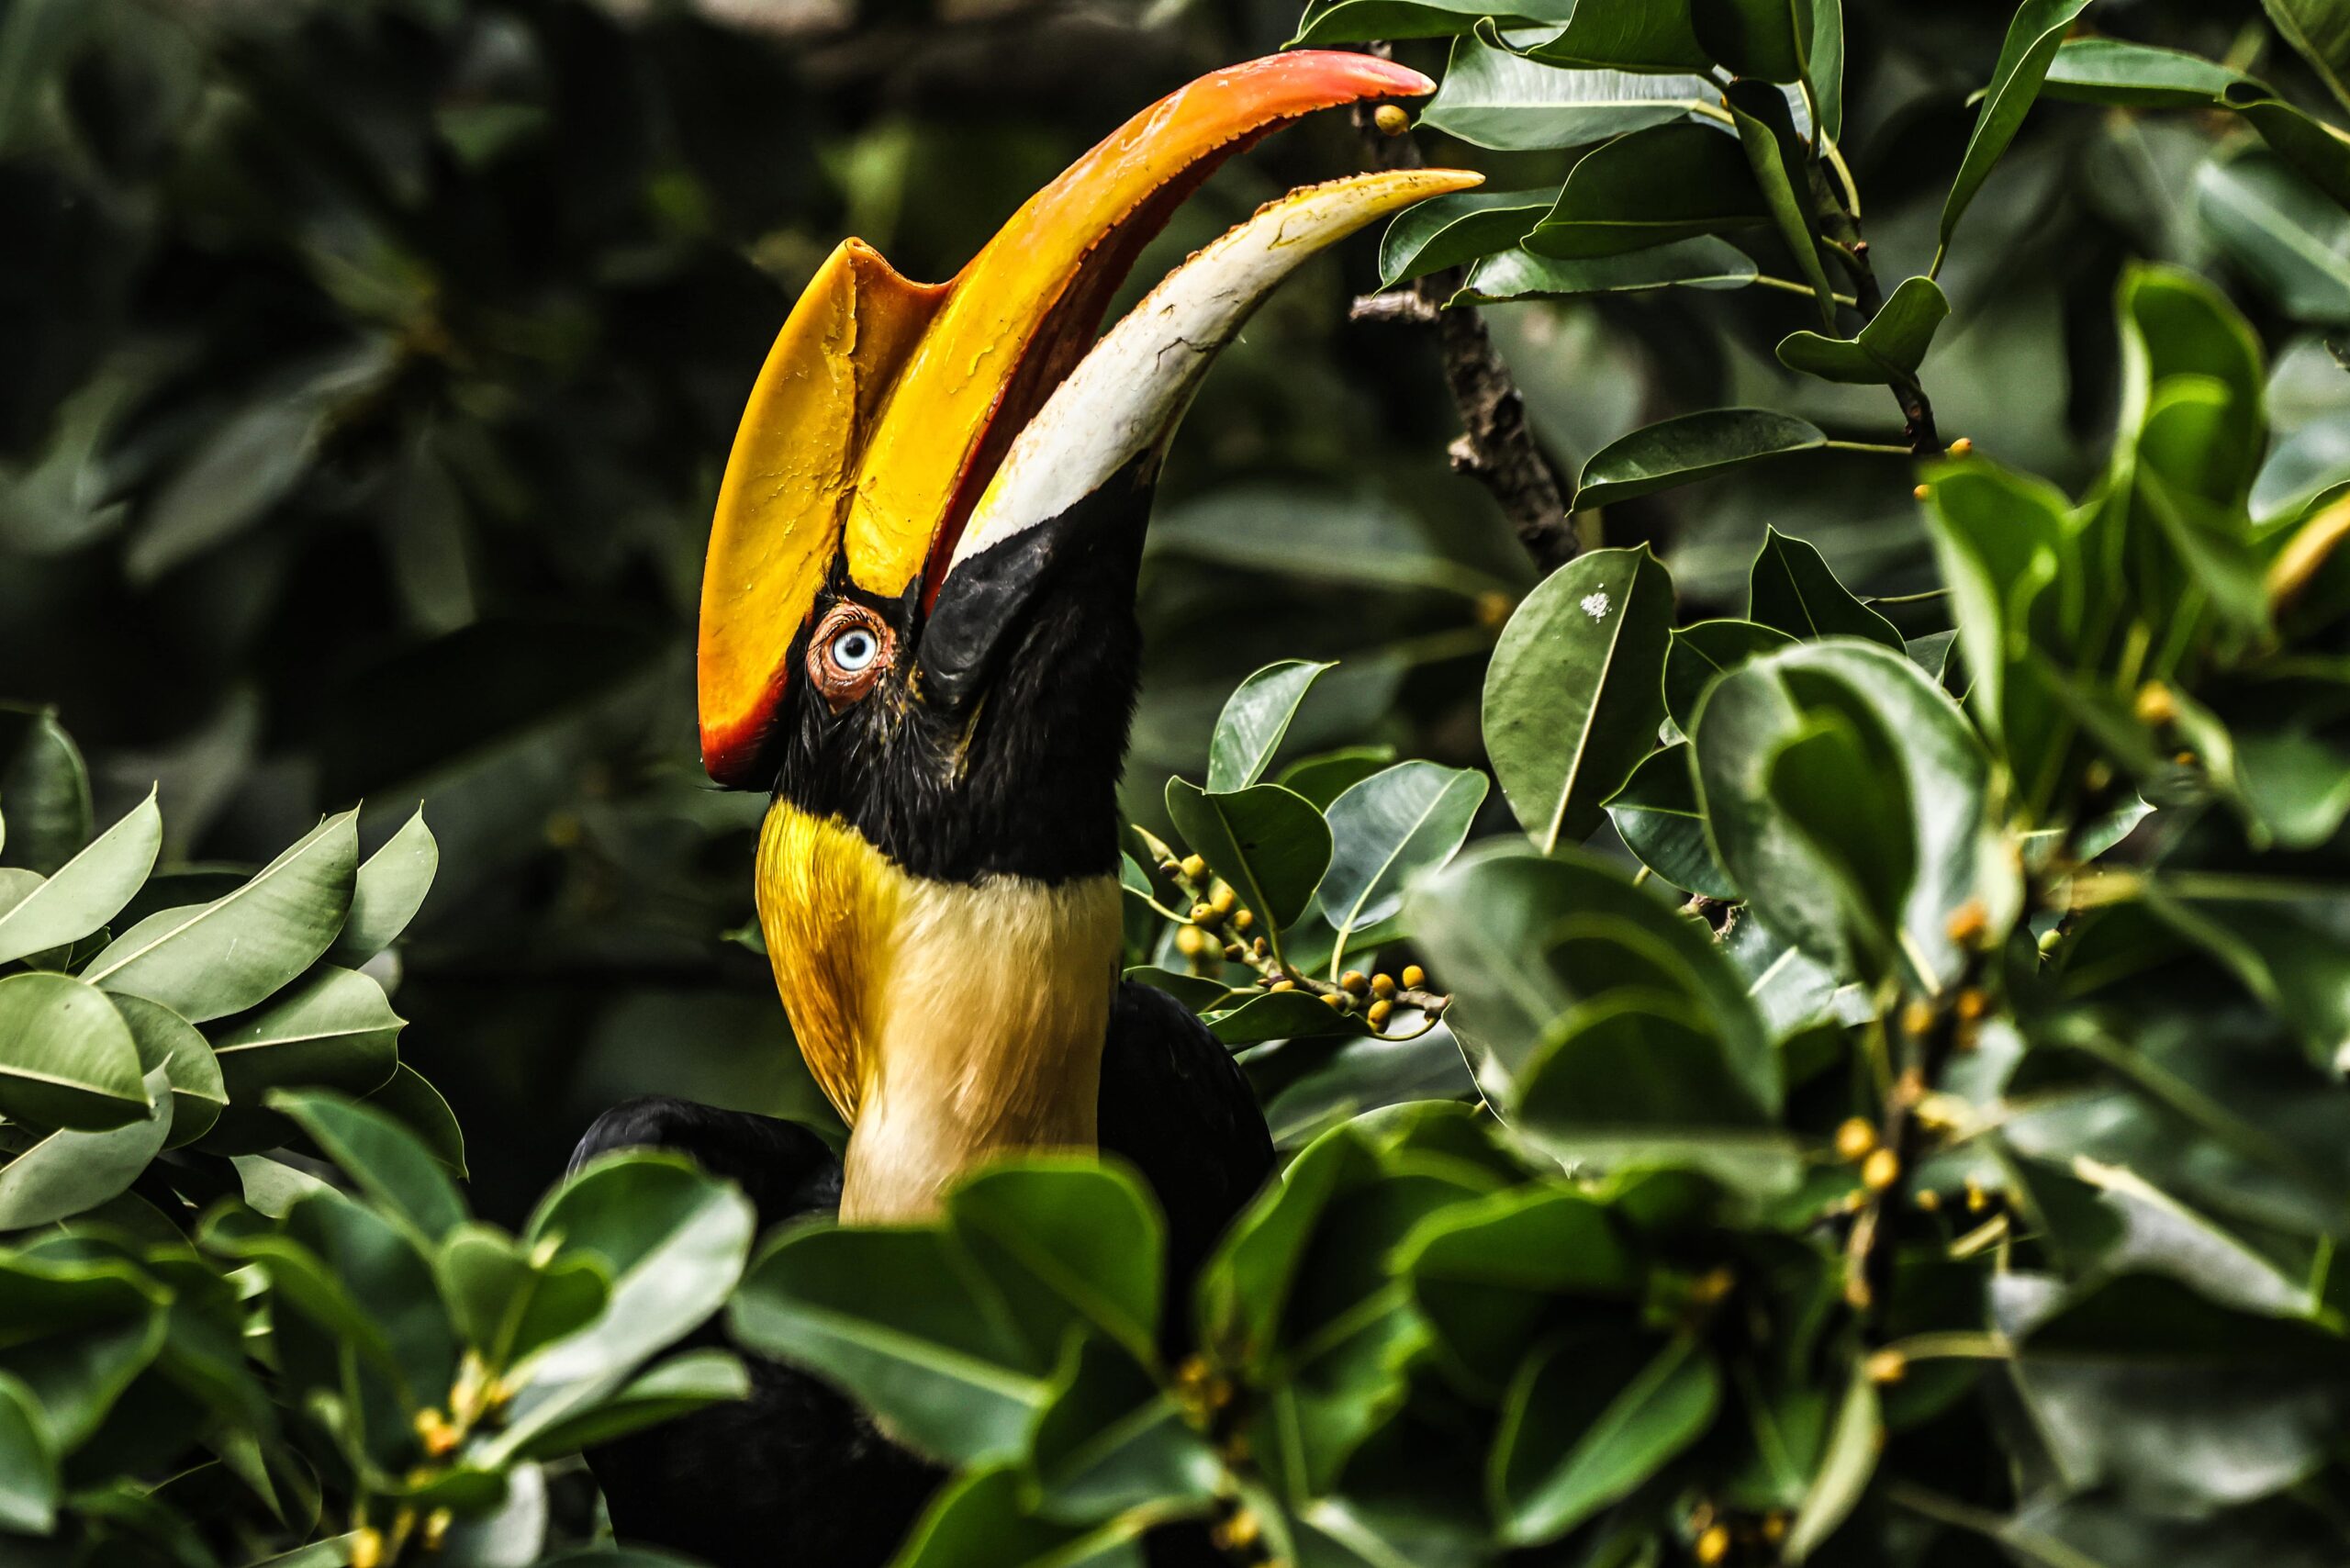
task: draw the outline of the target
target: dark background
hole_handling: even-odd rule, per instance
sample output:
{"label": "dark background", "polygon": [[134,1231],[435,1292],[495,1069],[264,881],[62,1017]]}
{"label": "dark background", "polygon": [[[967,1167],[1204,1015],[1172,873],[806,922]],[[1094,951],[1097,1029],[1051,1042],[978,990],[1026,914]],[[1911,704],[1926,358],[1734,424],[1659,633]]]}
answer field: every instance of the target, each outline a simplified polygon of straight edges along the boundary
{"label": "dark background", "polygon": [[[101,822],[161,779],[169,863],[194,871],[264,860],[325,811],[365,798],[371,844],[422,801],[443,853],[439,883],[402,956],[403,1057],[445,1090],[469,1133],[478,1206],[509,1220],[526,1208],[599,1108],[644,1090],[818,1115],[759,958],[725,937],[750,919],[751,832],[762,802],[709,788],[693,750],[690,635],[707,518],[744,394],[794,294],[841,236],[859,233],[913,277],[948,276],[1030,191],[1147,100],[1208,68],[1280,46],[1294,8],[1241,0],[1088,6],[784,0],[0,0],[0,698],[55,706],[96,769]],[[1472,765],[1483,654],[1531,574],[1484,493],[1445,470],[1455,423],[1425,328],[1347,321],[1347,301],[1377,281],[1368,240],[1306,269],[1224,360],[1176,447],[1143,595],[1150,666],[1128,785],[1146,821],[1169,770],[1199,770],[1207,728],[1232,683],[1271,657],[1337,658],[1292,745],[1364,740]],[[1943,278],[1959,310],[1925,369],[1945,433],[2073,486],[2087,478],[2113,401],[2110,289],[2126,255],[2217,264],[2188,202],[2192,172],[2225,126],[2046,104],[1971,212]],[[1508,307],[1490,320],[1564,470],[1636,424],[1695,407],[1766,403],[1863,439],[1890,440],[1899,420],[1883,390],[1795,382],[1770,356],[1810,307],[1756,292]],[[1848,132],[1881,277],[1919,270],[2011,6],[1849,0]],[[1579,519],[1587,541],[1658,543],[1694,616],[1740,605],[1746,564],[1769,524],[1816,542],[1853,587],[1895,595],[1926,581],[1906,464],[1832,454]],[[1130,294],[1264,198],[1362,165],[1360,137],[1341,114],[1285,132],[1215,178],[1142,263]],[[2190,47],[2296,84],[2253,4],[2103,3],[2103,29]],[[2279,357],[2272,413],[2282,435],[2350,421],[2350,378],[2239,290]],[[1557,181],[1567,158],[1432,148],[1518,186]],[[1441,43],[1401,50],[1433,71]]]}

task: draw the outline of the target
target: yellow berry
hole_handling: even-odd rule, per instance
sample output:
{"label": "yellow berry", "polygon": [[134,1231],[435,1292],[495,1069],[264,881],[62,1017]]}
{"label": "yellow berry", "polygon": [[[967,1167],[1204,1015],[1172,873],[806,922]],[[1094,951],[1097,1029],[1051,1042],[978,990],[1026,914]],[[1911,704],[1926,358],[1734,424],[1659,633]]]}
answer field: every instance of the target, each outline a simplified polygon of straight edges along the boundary
{"label": "yellow berry", "polygon": [[1183,858],[1180,863],[1180,868],[1185,877],[1196,880],[1206,874],[1207,868],[1203,858],[1194,853]]}
{"label": "yellow berry", "polygon": [[1349,969],[1344,972],[1339,980],[1340,988],[1350,994],[1359,996],[1364,993],[1369,986],[1369,980],[1361,971]]}
{"label": "yellow berry", "polygon": [[1236,930],[1247,931],[1254,924],[1255,917],[1251,910],[1241,908],[1234,912],[1231,918],[1231,924]]}
{"label": "yellow berry", "polygon": [[1408,965],[1401,972],[1400,978],[1402,986],[1407,989],[1418,989],[1425,983],[1426,976],[1422,968],[1417,965]]}
{"label": "yellow berry", "polygon": [[1177,929],[1174,940],[1179,952],[1188,958],[1199,957],[1206,947],[1210,940],[1204,933],[1195,926],[1184,925]]}
{"label": "yellow berry", "polygon": [[1345,1011],[1348,1004],[1348,999],[1339,992],[1322,993],[1322,1000],[1328,1006],[1335,1010]]}
{"label": "yellow berry", "polygon": [[1987,996],[1981,989],[1970,987],[1961,991],[1955,1000],[1954,1010],[1958,1018],[1964,1023],[1977,1022],[1985,1015],[1988,1005]]}
{"label": "yellow berry", "polygon": [[1926,1213],[1933,1213],[1939,1210],[1941,1204],[1940,1193],[1930,1188],[1923,1188],[1915,1193],[1912,1200],[1916,1207]]}
{"label": "yellow berry", "polygon": [[439,1410],[428,1408],[419,1412],[414,1419],[414,1427],[428,1456],[434,1458],[445,1457],[458,1446],[460,1437],[456,1429]]}
{"label": "yellow berry", "polygon": [[1899,1382],[1906,1374],[1907,1365],[1906,1357],[1897,1350],[1888,1348],[1877,1350],[1870,1355],[1863,1363],[1863,1373],[1873,1383],[1885,1384]]}
{"label": "yellow berry", "polygon": [[1208,902],[1217,914],[1224,915],[1231,913],[1237,902],[1237,893],[1230,884],[1219,880],[1214,886]]}
{"label": "yellow berry", "polygon": [[1952,914],[1947,929],[1951,940],[1961,945],[1972,944],[1985,934],[1988,926],[1988,913],[1980,898],[1969,900]]}
{"label": "yellow berry", "polygon": [[1694,1548],[1694,1555],[1697,1562],[1711,1568],[1727,1561],[1731,1543],[1730,1532],[1726,1526],[1717,1523],[1708,1528],[1698,1537]]}
{"label": "yellow berry", "polygon": [[1925,1035],[1930,1031],[1934,1019],[1934,1009],[1924,1001],[1912,1001],[1905,1008],[1901,1016],[1901,1025],[1905,1033],[1914,1036]]}
{"label": "yellow berry", "polygon": [[2152,681],[2143,686],[2137,694],[2133,705],[2133,711],[2140,722],[2150,726],[2160,727],[2172,723],[2177,717],[2177,700],[2169,687],[2159,681]]}
{"label": "yellow berry", "polygon": [[355,1531],[350,1540],[347,1561],[351,1568],[378,1568],[384,1559],[384,1539],[380,1530],[368,1527]]}
{"label": "yellow berry", "polygon": [[422,1528],[421,1543],[426,1552],[436,1552],[442,1549],[453,1522],[453,1511],[447,1508],[435,1509],[427,1518]]}
{"label": "yellow berry", "polygon": [[1193,904],[1190,912],[1190,918],[1193,924],[1203,926],[1216,924],[1216,913],[1211,904],[1203,902]]}
{"label": "yellow berry", "polygon": [[1760,1532],[1764,1541],[1775,1544],[1784,1539],[1789,1528],[1790,1518],[1786,1513],[1775,1511],[1765,1516],[1761,1524]]}
{"label": "yellow berry", "polygon": [[1223,946],[1223,953],[1226,959],[1238,962],[1246,957],[1247,949],[1238,942],[1229,942]]}
{"label": "yellow berry", "polygon": [[1920,502],[1928,499],[1931,494],[1930,487],[1923,483],[1915,487],[1913,490],[1913,498]]}
{"label": "yellow berry", "polygon": [[1401,136],[1409,127],[1409,118],[1404,110],[1393,104],[1382,104],[1376,108],[1373,115],[1374,124],[1382,134],[1391,137]]}
{"label": "yellow berry", "polygon": [[1726,1266],[1718,1266],[1693,1282],[1689,1293],[1690,1301],[1701,1305],[1712,1305],[1725,1299],[1736,1286],[1735,1273]]}
{"label": "yellow berry", "polygon": [[1269,988],[1271,991],[1280,992],[1285,992],[1293,991],[1297,989],[1294,982],[1286,979],[1282,979],[1272,981]]}
{"label": "yellow berry", "polygon": [[1393,997],[1398,988],[1393,976],[1383,973],[1377,973],[1372,976],[1370,983],[1371,995],[1384,1000]]}
{"label": "yellow berry", "polygon": [[1877,1148],[1877,1136],[1874,1126],[1866,1119],[1855,1116],[1845,1121],[1838,1128],[1835,1137],[1835,1146],[1839,1156],[1847,1160],[1861,1160]]}
{"label": "yellow berry", "polygon": [[1947,449],[1948,454],[1953,457],[1963,457],[1968,455],[1974,448],[1974,443],[1970,438],[1962,437],[1950,443]]}
{"label": "yellow berry", "polygon": [[1968,1210],[1973,1213],[1981,1213],[1988,1208],[1990,1200],[1986,1191],[1971,1178],[1966,1183],[1966,1198]]}
{"label": "yellow berry", "polygon": [[1384,999],[1372,1001],[1367,1011],[1367,1019],[1373,1028],[1382,1028],[1393,1011],[1393,1002]]}
{"label": "yellow berry", "polygon": [[1873,1192],[1881,1193],[1892,1187],[1900,1177],[1901,1166],[1897,1156],[1890,1148],[1879,1148],[1867,1157],[1861,1172],[1863,1185]]}

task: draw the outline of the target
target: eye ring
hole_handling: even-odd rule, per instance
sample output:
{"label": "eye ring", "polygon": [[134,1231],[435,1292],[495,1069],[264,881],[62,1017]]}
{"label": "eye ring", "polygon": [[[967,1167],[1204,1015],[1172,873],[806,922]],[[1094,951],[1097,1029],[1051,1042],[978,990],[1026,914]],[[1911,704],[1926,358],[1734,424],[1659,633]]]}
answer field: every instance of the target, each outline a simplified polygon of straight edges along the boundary
{"label": "eye ring", "polygon": [[839,602],[823,616],[811,636],[807,658],[810,678],[835,713],[868,694],[894,661],[895,634],[878,614],[859,603]]}

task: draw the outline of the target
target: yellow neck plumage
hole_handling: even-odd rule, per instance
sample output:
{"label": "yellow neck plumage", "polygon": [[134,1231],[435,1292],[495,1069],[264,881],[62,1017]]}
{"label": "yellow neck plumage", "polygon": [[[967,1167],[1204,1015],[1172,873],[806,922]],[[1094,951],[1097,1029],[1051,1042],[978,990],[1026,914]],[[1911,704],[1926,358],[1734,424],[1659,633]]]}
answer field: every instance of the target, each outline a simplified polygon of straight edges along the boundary
{"label": "yellow neck plumage", "polygon": [[912,876],[838,818],[814,817],[779,800],[766,817],[757,855],[756,902],[778,986],[810,1070],[851,1128],[841,1210],[845,1219],[871,1223],[920,1220],[935,1213],[941,1193],[960,1174],[993,1156],[1032,1148],[1094,1148],[1100,1064],[1120,954],[1119,889],[1112,876],[1052,885],[1001,875],[961,885]]}

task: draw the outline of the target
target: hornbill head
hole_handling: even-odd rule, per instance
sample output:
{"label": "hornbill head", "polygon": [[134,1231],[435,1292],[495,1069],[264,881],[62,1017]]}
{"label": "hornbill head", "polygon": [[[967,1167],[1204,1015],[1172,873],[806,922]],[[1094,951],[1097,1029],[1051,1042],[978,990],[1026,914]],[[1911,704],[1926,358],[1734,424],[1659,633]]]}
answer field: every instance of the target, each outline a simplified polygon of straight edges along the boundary
{"label": "hornbill head", "polygon": [[960,1170],[998,1149],[1092,1144],[1100,1059],[1120,946],[1116,790],[1139,669],[1134,593],[1152,484],[1172,431],[1213,358],[1279,279],[1320,249],[1413,200],[1476,184],[1476,174],[1427,169],[1368,174],[1291,192],[1195,254],[1097,342],[1099,321],[1133,260],[1182,198],[1229,152],[1312,109],[1432,91],[1420,73],[1361,54],[1297,51],[1203,76],[1129,121],[1030,200],[951,282],[915,285],[855,239],[834,251],[793,308],[755,383],[721,488],[702,594],[698,676],[703,760],[720,784],[773,791],[758,849],[757,902],[778,983],[813,1076],[852,1127],[843,1204],[847,1218],[919,1217]]}

